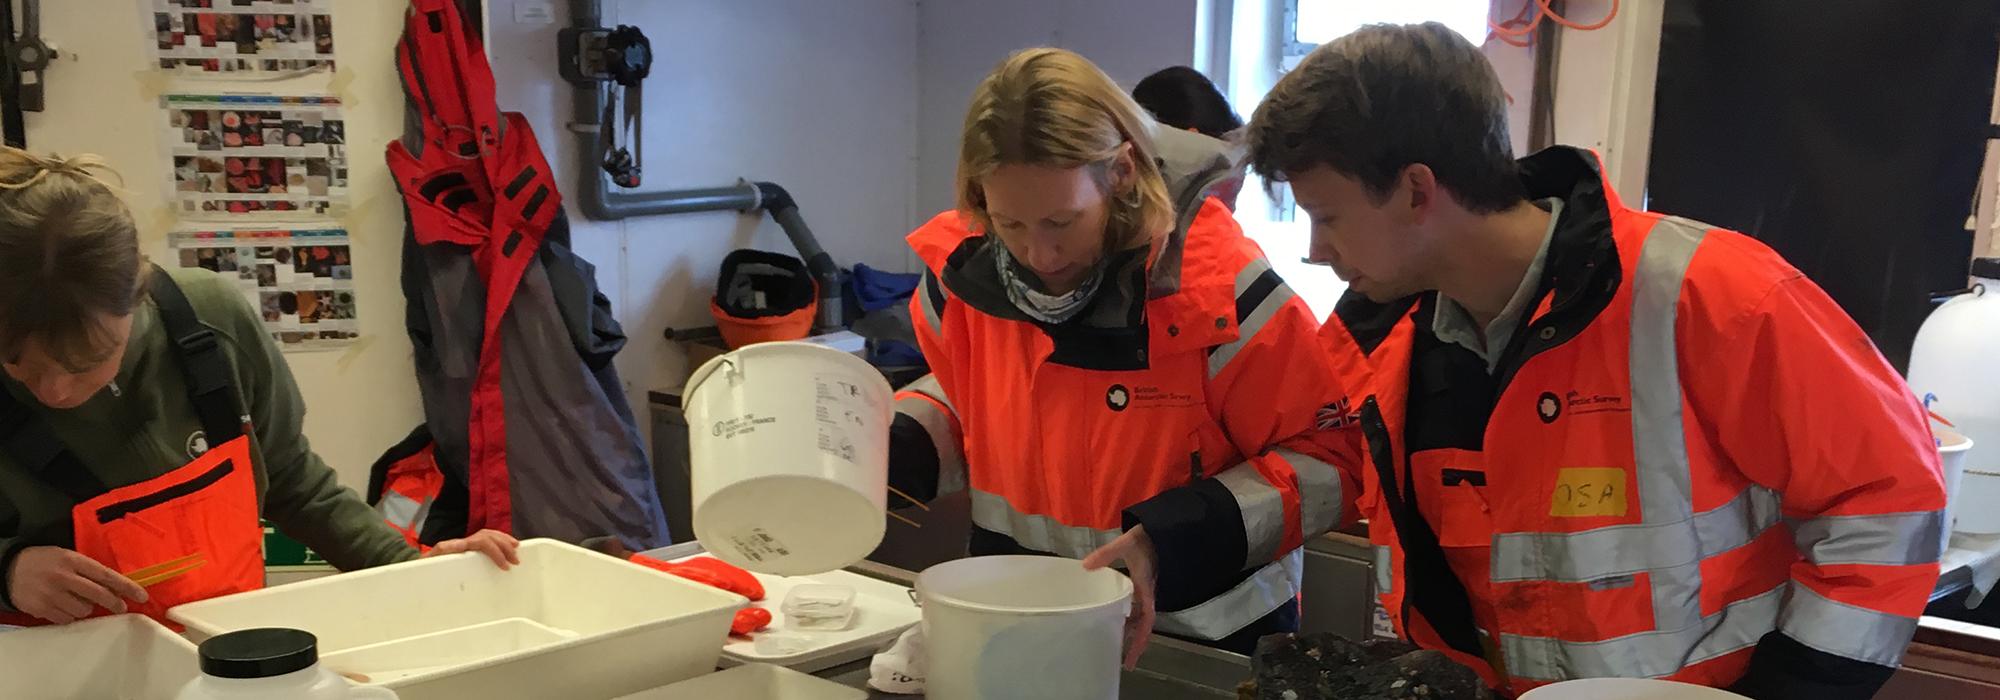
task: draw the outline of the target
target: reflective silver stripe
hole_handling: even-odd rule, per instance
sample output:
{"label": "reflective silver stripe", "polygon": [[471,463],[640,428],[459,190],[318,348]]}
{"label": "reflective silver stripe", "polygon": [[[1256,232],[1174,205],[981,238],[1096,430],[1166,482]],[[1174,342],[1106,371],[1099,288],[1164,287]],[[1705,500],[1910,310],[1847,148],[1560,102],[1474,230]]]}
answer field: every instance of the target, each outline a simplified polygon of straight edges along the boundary
{"label": "reflective silver stripe", "polygon": [[922,308],[923,319],[927,321],[933,334],[942,336],[942,324],[940,318],[941,309],[934,304],[934,298],[943,298],[944,294],[941,282],[933,273],[926,271],[923,276],[921,288],[917,290],[916,296]]}
{"label": "reflective silver stripe", "polygon": [[377,505],[377,509],[386,521],[395,526],[407,530],[414,529],[421,525],[429,507],[429,501],[419,502],[391,489],[386,491]]}
{"label": "reflective silver stripe", "polygon": [[1794,582],[1790,585],[1791,597],[1781,615],[1779,627],[1788,636],[1809,647],[1842,657],[1890,667],[1897,667],[1918,625],[1918,619],[1866,609],[1831,600],[1806,586]]}
{"label": "reflective silver stripe", "polygon": [[1941,510],[1877,515],[1840,516],[1822,516],[1794,522],[1794,537],[1799,551],[1815,565],[1849,564],[1909,565],[1935,563],[1940,558],[1943,541],[1944,519]]}
{"label": "reflective silver stripe", "polygon": [[1688,268],[1707,231],[1703,225],[1669,217],[1658,221],[1644,240],[1630,284],[1632,292],[1628,360],[1636,481],[1641,509],[1640,524],[1561,534],[1526,533],[1497,535],[1493,562],[1496,580],[1556,579],[1582,581],[1647,571],[1654,619],[1653,631],[1593,642],[1502,635],[1509,671],[1520,677],[1547,680],[1601,676],[1654,677],[1672,674],[1687,665],[1754,645],[1775,623],[1782,601],[1782,587],[1736,603],[1713,616],[1701,615],[1701,557],[1748,543],[1777,520],[1777,497],[1766,490],[1751,488],[1724,506],[1698,515],[1693,512],[1692,476],[1684,429],[1676,331],[1678,304]]}
{"label": "reflective silver stripe", "polygon": [[1303,549],[1296,549],[1282,558],[1265,566],[1230,590],[1209,600],[1184,610],[1158,613],[1155,622],[1156,629],[1179,635],[1210,640],[1222,639],[1268,614],[1299,594],[1303,568]]}
{"label": "reflective silver stripe", "polygon": [[[1216,347],[1210,355],[1208,376],[1212,379],[1220,375],[1237,353],[1255,338],[1259,330],[1291,300],[1295,297],[1295,292],[1281,282],[1238,324],[1238,338]],[[1238,297],[1242,297],[1263,273],[1270,270],[1268,262],[1260,258],[1253,261],[1240,272],[1236,280],[1235,290]]]}
{"label": "reflective silver stripe", "polygon": [[1745,545],[1782,520],[1778,494],[1754,485],[1725,505],[1693,516],[1693,528],[1684,523],[1619,525],[1571,533],[1504,533],[1495,535],[1490,560],[1493,582],[1540,580],[1580,582],[1686,565]]}
{"label": "reflective silver stripe", "polygon": [[1784,598],[1784,585],[1770,591],[1735,602],[1713,615],[1700,617],[1694,624],[1668,631],[1651,631],[1595,642],[1582,642],[1505,634],[1501,635],[1501,647],[1509,673],[1518,678],[1545,681],[1600,677],[1664,677],[1694,664],[1753,646],[1775,627]]}
{"label": "reflective silver stripe", "polygon": [[1066,525],[1049,516],[1028,514],[1018,511],[1001,496],[976,489],[971,489],[971,519],[978,527],[1008,536],[1023,547],[1071,558],[1082,558],[1123,534],[1121,530]]}
{"label": "reflective silver stripe", "polygon": [[[952,417],[937,403],[933,403],[931,392],[915,391],[921,396],[907,396],[896,400],[895,409],[898,414],[908,415],[919,423],[930,437],[937,454],[939,470],[936,495],[941,496],[958,492],[966,487],[967,469],[960,442],[952,427]],[[928,381],[935,387],[935,379],[928,375],[918,382]]]}
{"label": "reflective silver stripe", "polygon": [[[1643,523],[1650,525],[1683,524],[1692,520],[1692,478],[1684,431],[1676,329],[1678,302],[1688,267],[1706,233],[1706,227],[1684,220],[1663,217],[1654,225],[1641,247],[1633,282],[1628,368],[1631,387],[1634,451]],[[1702,623],[1699,595],[1701,576],[1697,562],[1654,571],[1650,577],[1656,630],[1682,630]]]}
{"label": "reflective silver stripe", "polygon": [[1282,448],[1274,448],[1271,453],[1281,456],[1291,465],[1296,476],[1299,494],[1301,537],[1306,538],[1314,537],[1330,530],[1339,523],[1345,499],[1339,469],[1331,464],[1313,457]]}
{"label": "reflective silver stripe", "polygon": [[1374,592],[1378,595],[1391,593],[1393,589],[1393,561],[1390,547],[1377,544],[1374,548],[1374,558],[1373,567],[1376,588]]}
{"label": "reflective silver stripe", "polygon": [[1266,481],[1253,465],[1247,463],[1225,470],[1214,479],[1230,492],[1239,507],[1246,544],[1246,559],[1243,569],[1271,562],[1278,553],[1278,547],[1284,534],[1284,514],[1281,492]]}
{"label": "reflective silver stripe", "polygon": [[1675,325],[1678,301],[1688,266],[1706,231],[1696,224],[1663,218],[1644,239],[1633,283],[1629,353],[1629,374],[1632,385],[1633,437],[1643,522],[1653,524],[1684,522],[1691,516],[1691,479],[1682,420],[1682,398],[1678,373]]}

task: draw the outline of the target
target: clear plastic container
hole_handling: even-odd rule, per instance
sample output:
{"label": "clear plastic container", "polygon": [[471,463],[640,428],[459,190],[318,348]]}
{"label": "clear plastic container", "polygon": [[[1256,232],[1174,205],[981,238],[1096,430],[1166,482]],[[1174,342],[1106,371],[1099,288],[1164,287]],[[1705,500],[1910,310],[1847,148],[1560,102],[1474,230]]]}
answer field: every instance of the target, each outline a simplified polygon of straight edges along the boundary
{"label": "clear plastic container", "polygon": [[834,584],[802,584],[792,588],[782,602],[781,609],[788,621],[788,628],[798,630],[836,631],[845,629],[851,622],[855,611],[855,589],[850,586]]}
{"label": "clear plastic container", "polygon": [[813,648],[816,641],[815,636],[809,633],[768,630],[756,632],[753,636],[754,643],[757,653],[768,656],[787,656],[801,653]]}

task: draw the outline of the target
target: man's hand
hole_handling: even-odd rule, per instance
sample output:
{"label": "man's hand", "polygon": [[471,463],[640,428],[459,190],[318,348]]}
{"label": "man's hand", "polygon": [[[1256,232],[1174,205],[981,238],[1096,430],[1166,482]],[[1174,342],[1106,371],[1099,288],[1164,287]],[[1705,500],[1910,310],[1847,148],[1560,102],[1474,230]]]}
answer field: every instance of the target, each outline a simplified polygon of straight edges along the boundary
{"label": "man's hand", "polygon": [[114,614],[127,612],[126,600],[142,604],[149,599],[145,589],[103,564],[72,550],[49,546],[38,546],[23,549],[13,561],[7,577],[9,599],[20,612],[57,624],[65,624],[86,618],[100,606]]}
{"label": "man's hand", "polygon": [[1127,669],[1135,668],[1146,647],[1152,631],[1155,616],[1154,595],[1157,556],[1153,544],[1141,526],[1137,526],[1083,559],[1083,566],[1088,570],[1102,569],[1122,560],[1134,587],[1133,607],[1126,623],[1126,652],[1124,664]]}
{"label": "man's hand", "polygon": [[476,551],[485,555],[496,565],[503,570],[508,570],[521,562],[518,555],[519,540],[503,532],[488,529],[480,531],[466,538],[441,541],[425,553],[425,557]]}

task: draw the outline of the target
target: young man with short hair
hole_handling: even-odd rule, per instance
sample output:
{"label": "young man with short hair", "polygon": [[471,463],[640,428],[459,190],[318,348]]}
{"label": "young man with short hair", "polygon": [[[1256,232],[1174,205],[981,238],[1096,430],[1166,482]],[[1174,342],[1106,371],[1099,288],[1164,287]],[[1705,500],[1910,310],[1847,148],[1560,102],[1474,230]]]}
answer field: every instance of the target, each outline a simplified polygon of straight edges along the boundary
{"label": "young man with short hair", "polygon": [[1865,334],[1821,290],[1764,244],[1703,223],[1629,208],[1611,191],[1592,152],[1560,146],[1514,161],[1501,84],[1479,50],[1446,26],[1370,26],[1320,47],[1277,83],[1246,129],[1254,171],[1288,185],[1312,222],[1312,256],[1351,284],[1321,336],[1343,361],[1366,483],[1358,506],[1377,548],[1377,591],[1399,634],[1474,667],[1493,685],[1517,693],[1548,682],[1587,677],[1657,677],[1728,688],[1755,698],[1869,698],[1897,666],[1936,581],[1945,498],[1926,414]]}

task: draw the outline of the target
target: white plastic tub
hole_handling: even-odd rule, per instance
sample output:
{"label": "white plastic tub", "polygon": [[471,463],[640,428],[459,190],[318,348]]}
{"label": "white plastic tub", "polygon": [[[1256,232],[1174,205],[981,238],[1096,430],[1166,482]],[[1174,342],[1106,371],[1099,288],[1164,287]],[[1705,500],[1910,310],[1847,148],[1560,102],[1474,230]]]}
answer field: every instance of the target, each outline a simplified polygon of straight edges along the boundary
{"label": "white plastic tub", "polygon": [[69,625],[33,628],[0,632],[0,698],[11,700],[64,700],[83,697],[95,700],[149,700],[173,698],[187,682],[199,675],[199,658],[195,646],[148,617],[134,614],[99,618]]}
{"label": "white plastic tub", "polygon": [[683,404],[690,430],[690,482],[694,533],[706,550],[727,562],[751,571],[786,576],[817,574],[845,567],[867,556],[880,544],[885,528],[888,436],[893,414],[891,388],[875,368],[852,355],[810,343],[778,342],[753,344],[710,360],[690,376]]}
{"label": "white plastic tub", "polygon": [[1956,431],[1934,426],[1933,433],[1938,445],[1941,461],[1943,479],[1948,499],[1945,516],[1945,538],[1948,542],[1950,533],[1955,530],[1955,520],[1963,510],[1959,507],[1962,501],[1960,497],[1964,477],[1967,454],[1974,446],[1972,441]]}
{"label": "white plastic tub", "polygon": [[866,700],[868,693],[800,672],[768,664],[749,664],[617,699],[625,700]]}
{"label": "white plastic tub", "polygon": [[1743,696],[1718,689],[1683,683],[1652,679],[1613,678],[1564,681],[1534,689],[1520,696],[1519,700],[1749,700]]}
{"label": "white plastic tub", "polygon": [[1978,467],[1966,466],[1964,470],[1958,493],[1954,497],[1956,505],[1953,509],[1954,531],[1975,535],[2000,534],[2000,467]]}
{"label": "white plastic tub", "polygon": [[1036,556],[984,556],[945,562],[925,570],[917,578],[928,658],[925,690],[929,697],[969,700],[1008,698],[1041,698],[1051,700],[1113,700],[1118,697],[1124,626],[1133,589],[1129,579],[1113,570],[1085,571],[1076,559]]}
{"label": "white plastic tub", "polygon": [[368,683],[395,689],[403,700],[452,699],[474,697],[543,698],[614,697],[691,678],[714,670],[733,613],[748,602],[742,597],[553,540],[529,540],[520,547],[521,566],[504,573],[477,552],[432,558],[178,606],[168,613],[195,640],[238,629],[279,626],[314,632],[327,668],[368,677]]}

